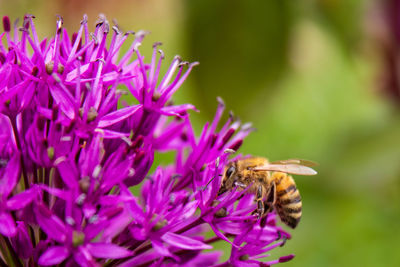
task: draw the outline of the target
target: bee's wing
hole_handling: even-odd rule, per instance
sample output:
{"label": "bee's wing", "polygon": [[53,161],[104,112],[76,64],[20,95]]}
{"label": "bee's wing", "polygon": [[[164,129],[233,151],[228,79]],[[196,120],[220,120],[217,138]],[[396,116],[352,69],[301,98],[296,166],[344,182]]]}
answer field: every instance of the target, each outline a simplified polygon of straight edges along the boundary
{"label": "bee's wing", "polygon": [[309,167],[303,165],[293,164],[266,164],[266,165],[258,167],[253,168],[252,170],[257,171],[277,171],[291,174],[300,175],[316,175],[317,173],[315,170]]}
{"label": "bee's wing", "polygon": [[271,164],[294,164],[301,165],[309,167],[317,166],[319,164],[317,163],[309,160],[301,159],[289,159],[285,160],[280,160],[271,162]]}

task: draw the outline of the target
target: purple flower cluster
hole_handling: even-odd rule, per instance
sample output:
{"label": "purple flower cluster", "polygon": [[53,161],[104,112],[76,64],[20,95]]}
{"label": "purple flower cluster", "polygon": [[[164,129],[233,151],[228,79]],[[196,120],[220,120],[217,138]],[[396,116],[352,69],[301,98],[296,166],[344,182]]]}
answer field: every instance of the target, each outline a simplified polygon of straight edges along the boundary
{"label": "purple flower cluster", "polygon": [[[112,27],[103,16],[98,19],[94,33],[89,33],[86,16],[82,21],[78,32],[70,37],[62,25],[62,18],[58,18],[55,38],[39,40],[35,28],[32,15],[26,15],[20,27],[17,21],[12,28],[8,16],[3,18],[4,31],[0,36],[0,139],[0,264],[15,266],[45,266],[61,264],[67,266],[265,266],[290,260],[293,255],[266,262],[256,260],[267,256],[266,252],[282,244],[290,236],[275,224],[275,214],[269,213],[266,226],[261,227],[256,216],[251,213],[255,210],[254,195],[235,190],[219,195],[221,174],[232,153],[238,150],[251,128],[236,121],[231,117],[222,125],[218,126],[225,106],[220,99],[214,121],[205,125],[200,136],[196,137],[187,111],[195,108],[191,104],[174,105],[170,98],[182,84],[196,64],[183,61],[176,56],[163,77],[159,74],[164,55],[155,43],[150,63],[146,63],[138,49],[146,33],[141,31],[136,33],[132,44],[125,54],[120,54],[122,44],[131,36],[131,31],[123,35],[117,25]],[[167,166],[158,166],[150,173],[155,153],[175,152],[175,161]],[[224,240],[231,249],[231,255],[225,263],[220,261],[221,252],[211,250],[213,242]],[[120,97],[128,92],[138,101],[137,105],[123,105]],[[140,185],[140,195],[133,194],[131,189]]]}

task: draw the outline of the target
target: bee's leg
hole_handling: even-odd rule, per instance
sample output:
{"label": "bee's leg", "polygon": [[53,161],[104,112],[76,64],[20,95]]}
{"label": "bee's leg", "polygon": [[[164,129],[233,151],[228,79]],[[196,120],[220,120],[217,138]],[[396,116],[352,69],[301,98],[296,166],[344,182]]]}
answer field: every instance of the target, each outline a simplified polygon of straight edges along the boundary
{"label": "bee's leg", "polygon": [[226,184],[226,181],[223,181],[221,186],[220,187],[219,191],[218,192],[218,196],[228,191]]}
{"label": "bee's leg", "polygon": [[269,191],[268,192],[267,197],[264,203],[265,205],[266,212],[271,212],[275,204],[277,196],[276,195],[276,187],[275,182],[271,182],[271,186]]}
{"label": "bee's leg", "polygon": [[227,190],[223,185],[218,192],[218,196],[226,192]]}
{"label": "bee's leg", "polygon": [[[240,187],[238,188],[246,189],[247,187],[246,185],[240,182],[236,181],[234,181],[233,184],[235,187]],[[241,199],[244,195],[243,194],[237,199]]]}
{"label": "bee's leg", "polygon": [[247,187],[246,185],[237,181],[236,182],[235,180],[234,185],[240,187],[244,189]]}
{"label": "bee's leg", "polygon": [[263,200],[263,191],[264,189],[262,185],[258,185],[256,194],[257,210],[256,212],[258,216],[258,219],[262,216],[264,215],[265,211]]}
{"label": "bee's leg", "polygon": [[228,186],[232,186],[228,184],[230,183],[228,182],[232,182],[226,179],[225,178],[222,182],[221,186],[218,192],[218,195],[220,195],[228,191],[228,188],[231,188]]}
{"label": "bee's leg", "polygon": [[263,227],[266,225],[267,215],[268,213],[272,211],[276,201],[276,187],[274,182],[271,182],[271,186],[267,194],[267,197],[263,204],[264,206],[265,213],[260,223],[260,226]]}

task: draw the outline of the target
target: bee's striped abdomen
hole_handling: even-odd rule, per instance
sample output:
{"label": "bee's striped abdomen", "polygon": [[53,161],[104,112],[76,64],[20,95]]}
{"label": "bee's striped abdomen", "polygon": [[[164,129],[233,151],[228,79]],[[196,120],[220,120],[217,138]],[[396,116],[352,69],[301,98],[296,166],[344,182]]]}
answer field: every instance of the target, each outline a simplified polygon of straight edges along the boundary
{"label": "bee's striped abdomen", "polygon": [[295,228],[299,222],[301,217],[302,212],[302,208],[301,197],[299,192],[292,177],[284,173],[277,173],[273,173],[273,181],[275,181],[276,187],[276,196],[275,208],[282,221],[291,228]]}

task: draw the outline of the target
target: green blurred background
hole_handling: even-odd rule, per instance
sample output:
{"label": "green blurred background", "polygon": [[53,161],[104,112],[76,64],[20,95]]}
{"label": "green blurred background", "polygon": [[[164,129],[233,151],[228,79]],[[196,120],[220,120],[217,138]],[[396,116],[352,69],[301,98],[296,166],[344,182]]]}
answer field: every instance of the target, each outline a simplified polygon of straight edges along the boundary
{"label": "green blurred background", "polygon": [[212,119],[216,106],[216,97],[221,95],[230,109],[244,122],[251,121],[257,130],[245,140],[241,153],[265,156],[273,160],[292,158],[304,158],[319,162],[317,177],[295,177],[303,199],[303,219],[285,247],[274,250],[273,256],[295,253],[296,258],[284,266],[400,266],[400,126],[399,67],[400,51],[400,18],[399,1],[323,0],[288,1],[278,0],[138,0],[131,1],[73,0],[41,1],[37,0],[0,0],[0,10],[14,19],[28,13],[36,14],[36,25],[42,38],[55,32],[55,14],[64,16],[64,26],[71,31],[77,30],[83,14],[87,12],[92,28],[99,13],[105,13],[109,19],[117,18],[122,30],[146,29],[152,32],[145,40],[142,49],[149,56],[153,41],[162,41],[168,62],[178,53],[187,61],[200,61],[201,65],[195,69],[175,99],[177,103],[192,102],[202,111],[191,115],[198,133],[205,121]]}

